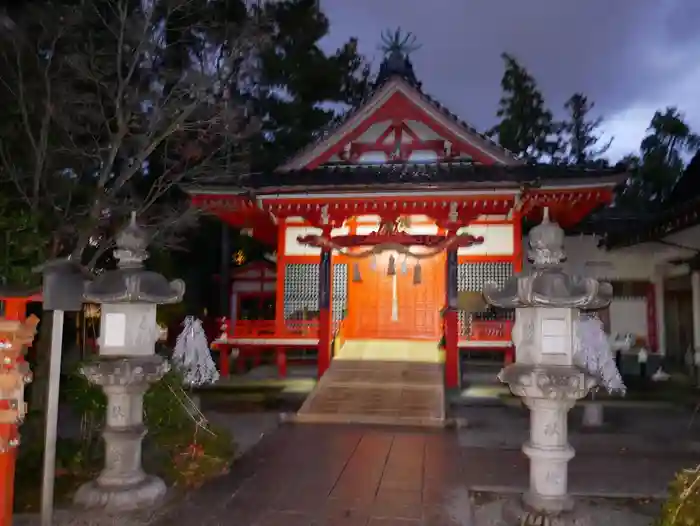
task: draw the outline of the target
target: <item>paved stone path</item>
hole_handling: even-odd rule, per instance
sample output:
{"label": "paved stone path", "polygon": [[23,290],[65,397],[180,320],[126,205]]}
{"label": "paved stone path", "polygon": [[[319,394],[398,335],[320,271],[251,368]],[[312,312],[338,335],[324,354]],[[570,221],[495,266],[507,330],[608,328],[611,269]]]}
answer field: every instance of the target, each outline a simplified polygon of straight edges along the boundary
{"label": "paved stone path", "polygon": [[[471,506],[468,490],[489,489],[520,491],[527,485],[527,460],[517,451],[460,447],[456,432],[324,425],[287,425],[265,438],[249,454],[238,461],[230,474],[211,482],[174,506],[158,525],[169,526],[173,524],[210,526],[228,524],[247,526],[305,526],[316,525],[361,526],[396,525],[431,526],[471,525]],[[658,455],[586,454],[576,456],[570,467],[571,490],[576,493],[591,494],[653,495],[662,492],[675,470],[695,464],[696,459],[689,455]]]}

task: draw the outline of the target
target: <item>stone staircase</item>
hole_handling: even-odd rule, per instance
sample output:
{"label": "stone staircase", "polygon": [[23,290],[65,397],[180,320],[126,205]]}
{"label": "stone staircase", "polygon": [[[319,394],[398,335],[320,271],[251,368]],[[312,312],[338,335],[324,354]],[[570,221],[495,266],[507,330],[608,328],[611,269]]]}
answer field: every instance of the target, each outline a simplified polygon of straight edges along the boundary
{"label": "stone staircase", "polygon": [[388,340],[349,340],[337,354],[326,372],[295,417],[296,422],[373,424],[419,426],[443,426],[445,421],[444,373],[439,350],[435,342]]}

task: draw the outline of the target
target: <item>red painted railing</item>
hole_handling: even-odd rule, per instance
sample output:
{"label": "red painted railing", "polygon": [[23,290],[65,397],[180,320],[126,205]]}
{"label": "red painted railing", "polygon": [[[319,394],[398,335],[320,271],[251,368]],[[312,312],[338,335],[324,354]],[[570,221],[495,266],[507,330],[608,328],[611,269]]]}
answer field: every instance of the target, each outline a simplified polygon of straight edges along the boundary
{"label": "red painted railing", "polygon": [[281,322],[274,320],[237,320],[234,325],[232,330],[229,334],[235,338],[249,338],[266,337],[283,338],[318,337],[319,325],[318,320],[285,320]]}
{"label": "red painted railing", "polygon": [[[227,333],[229,338],[236,339],[283,339],[306,338],[318,338],[319,330],[319,319],[309,320],[287,320],[282,321],[272,320],[237,320],[232,327],[228,320],[222,321],[222,332]],[[462,339],[473,341],[510,341],[513,324],[511,320],[473,320],[469,327],[464,327],[460,321],[459,333]],[[341,332],[340,337],[344,339],[341,329],[343,321],[335,321],[333,325],[333,334]]]}
{"label": "red painted railing", "polygon": [[[222,324],[221,329],[232,339],[253,339],[257,338],[266,339],[318,338],[319,332],[319,320],[292,320],[288,319],[283,321],[271,320],[237,320],[232,326],[228,320],[222,320]],[[333,327],[334,332],[338,330],[339,326],[339,322],[334,322]]]}
{"label": "red painted railing", "polygon": [[472,320],[469,331],[466,327],[460,327],[460,333],[470,341],[500,341],[507,342],[511,340],[511,336],[513,325],[513,321],[509,320]]}

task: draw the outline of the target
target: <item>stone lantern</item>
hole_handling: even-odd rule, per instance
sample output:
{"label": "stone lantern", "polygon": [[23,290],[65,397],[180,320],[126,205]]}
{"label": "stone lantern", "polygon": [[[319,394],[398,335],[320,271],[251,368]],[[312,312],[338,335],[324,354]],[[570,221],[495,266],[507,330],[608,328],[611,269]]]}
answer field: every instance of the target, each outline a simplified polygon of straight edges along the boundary
{"label": "stone lantern", "polygon": [[530,439],[523,447],[523,451],[530,460],[530,487],[522,501],[506,507],[505,519],[522,524],[544,524],[556,517],[556,523],[566,524],[573,519],[573,502],[567,491],[568,463],[575,454],[567,439],[567,413],[596,383],[594,377],[574,363],[574,351],[576,343],[576,322],[580,310],[594,310],[607,306],[612,298],[612,286],[594,279],[567,275],[561,267],[566,255],[563,250],[564,232],[556,223],[550,222],[546,208],[543,221],[529,233],[530,250],[528,255],[534,267],[530,272],[512,277],[501,289],[490,283],[483,288],[486,302],[501,308],[514,308],[516,313],[512,337],[516,350],[516,361],[501,371],[498,379],[508,384],[512,393],[520,397],[531,412],[530,427]]}
{"label": "stone lantern", "polygon": [[99,358],[83,366],[82,373],[93,383],[103,388],[107,398],[106,424],[103,434],[106,449],[105,467],[97,479],[82,486],[75,495],[76,504],[92,508],[102,508],[108,511],[125,511],[142,509],[158,504],[166,492],[165,484],[159,478],[145,474],[141,465],[142,440],[147,431],[143,423],[143,398],[150,384],[159,381],[169,369],[168,361],[155,354],[155,345],[160,333],[156,320],[156,305],[181,302],[185,289],[184,282],[177,280],[169,283],[162,275],[143,269],[143,261],[148,257],[146,236],[136,223],[133,213],[130,224],[117,235],[114,256],[118,261],[117,270],[105,272],[85,287],[84,301],[101,304],[101,324],[99,340]]}

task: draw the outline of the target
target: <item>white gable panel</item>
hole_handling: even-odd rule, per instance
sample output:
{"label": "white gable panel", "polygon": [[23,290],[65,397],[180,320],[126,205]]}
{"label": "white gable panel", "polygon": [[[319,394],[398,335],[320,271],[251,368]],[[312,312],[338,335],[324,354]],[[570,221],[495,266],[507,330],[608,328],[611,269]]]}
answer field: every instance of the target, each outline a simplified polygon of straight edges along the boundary
{"label": "white gable panel", "polygon": [[384,132],[388,129],[392,122],[388,120],[372,124],[368,129],[357,138],[354,142],[361,143],[375,143]]}
{"label": "white gable panel", "polygon": [[434,162],[438,161],[438,158],[436,152],[428,150],[419,150],[412,152],[409,158],[409,161],[414,162]]}
{"label": "white gable panel", "polygon": [[416,135],[419,139],[423,141],[434,140],[444,139],[430,127],[424,123],[419,121],[413,120],[406,120],[405,123]]}
{"label": "white gable panel", "polygon": [[379,163],[386,163],[386,155],[382,152],[368,152],[361,155],[358,159],[358,163],[366,163],[370,164]]}

